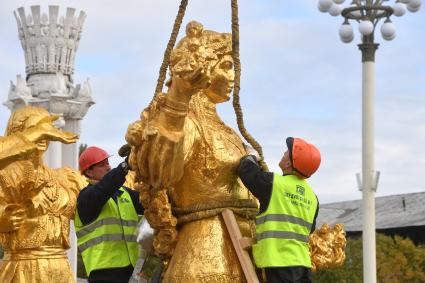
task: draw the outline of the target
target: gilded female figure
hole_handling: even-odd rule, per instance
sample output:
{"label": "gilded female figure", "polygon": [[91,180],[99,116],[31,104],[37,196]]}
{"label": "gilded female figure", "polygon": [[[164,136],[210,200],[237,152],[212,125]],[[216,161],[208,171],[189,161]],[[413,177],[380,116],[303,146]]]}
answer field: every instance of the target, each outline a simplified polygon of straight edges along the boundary
{"label": "gilded female figure", "polygon": [[226,126],[217,114],[216,104],[227,101],[233,88],[234,76],[233,61],[231,55],[231,38],[230,34],[204,30],[200,23],[190,22],[186,28],[186,35],[173,51],[170,60],[171,77],[166,94],[160,94],[152,104],[142,112],[140,120],[130,125],[126,135],[127,142],[132,146],[130,161],[133,169],[137,172],[142,203],[145,208],[145,215],[156,232],[154,243],[155,251],[168,263],[162,282],[244,282],[244,277],[220,212],[227,207],[235,212],[243,236],[253,237],[255,232],[253,219],[257,211],[257,201],[241,183],[236,173],[240,158],[246,154],[242,140],[230,127]]}
{"label": "gilded female figure", "polygon": [[13,282],[74,282],[74,278],[67,258],[66,251],[69,247],[69,224],[74,215],[77,194],[84,185],[85,181],[78,172],[68,168],[52,169],[43,164],[42,156],[48,147],[49,141],[59,141],[65,143],[74,143],[78,139],[75,134],[61,131],[53,126],[53,122],[57,117],[52,116],[44,109],[30,106],[19,109],[12,113],[8,123],[5,136],[0,138],[0,223],[0,243],[4,249],[4,257],[0,267],[0,282],[6,283]]}

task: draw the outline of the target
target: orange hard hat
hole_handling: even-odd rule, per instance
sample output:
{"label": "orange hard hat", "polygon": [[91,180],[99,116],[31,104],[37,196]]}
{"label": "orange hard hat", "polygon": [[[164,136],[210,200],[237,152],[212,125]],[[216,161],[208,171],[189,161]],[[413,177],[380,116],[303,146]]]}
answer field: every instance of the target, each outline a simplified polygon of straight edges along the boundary
{"label": "orange hard hat", "polygon": [[81,173],[83,173],[90,167],[110,157],[112,155],[110,155],[104,150],[100,148],[95,146],[91,146],[91,147],[86,148],[81,154],[79,158],[79,169]]}
{"label": "orange hard hat", "polygon": [[288,147],[289,155],[293,169],[303,177],[307,178],[314,174],[319,167],[321,162],[321,157],[320,152],[313,144],[307,143],[304,139],[298,138],[289,137],[285,140]]}

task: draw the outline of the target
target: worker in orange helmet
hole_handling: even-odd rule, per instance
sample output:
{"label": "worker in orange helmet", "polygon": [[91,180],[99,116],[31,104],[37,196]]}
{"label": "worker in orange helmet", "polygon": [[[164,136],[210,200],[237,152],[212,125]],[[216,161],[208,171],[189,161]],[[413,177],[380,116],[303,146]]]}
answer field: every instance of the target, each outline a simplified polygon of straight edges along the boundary
{"label": "worker in orange helmet", "polygon": [[80,172],[88,178],[90,184],[81,191],[77,199],[77,210],[74,223],[77,236],[77,245],[83,260],[89,282],[128,282],[132,274],[138,258],[138,245],[135,234],[139,218],[145,211],[139,201],[139,192],[123,186],[129,169],[127,159],[111,170],[108,159],[110,155],[104,150],[93,145],[82,152],[79,159]]}
{"label": "worker in orange helmet", "polygon": [[309,236],[314,230],[318,213],[319,203],[316,195],[306,180],[319,168],[321,158],[319,150],[313,145],[300,138],[287,137],[286,141],[287,149],[279,163],[283,175],[270,172],[264,172],[258,163],[259,159],[258,153],[251,148],[247,150],[248,155],[242,158],[237,172],[245,186],[258,198],[260,205],[259,213],[256,218],[256,238],[257,242],[253,247],[253,256],[257,267],[264,268],[268,282],[312,282],[311,263],[309,252]]}

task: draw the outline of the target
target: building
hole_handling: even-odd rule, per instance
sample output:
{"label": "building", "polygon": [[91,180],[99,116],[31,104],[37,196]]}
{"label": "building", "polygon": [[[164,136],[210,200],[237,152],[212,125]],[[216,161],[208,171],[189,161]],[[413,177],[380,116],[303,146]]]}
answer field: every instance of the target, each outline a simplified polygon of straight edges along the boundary
{"label": "building", "polygon": [[[416,244],[425,244],[425,192],[419,192],[417,193],[412,193],[378,197],[376,199],[376,232],[388,235],[397,235],[410,238]],[[362,200],[354,200],[348,201],[324,204],[320,205],[319,215],[317,221],[317,228],[326,223],[332,225],[339,223],[343,223],[348,237],[353,236],[360,236],[362,232],[362,212],[361,210]]]}

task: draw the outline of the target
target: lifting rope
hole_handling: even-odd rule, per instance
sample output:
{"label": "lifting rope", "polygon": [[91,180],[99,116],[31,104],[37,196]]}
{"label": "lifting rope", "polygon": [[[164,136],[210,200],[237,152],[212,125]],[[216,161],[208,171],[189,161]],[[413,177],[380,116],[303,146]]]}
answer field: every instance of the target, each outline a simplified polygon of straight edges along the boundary
{"label": "lifting rope", "polygon": [[[237,119],[238,129],[247,142],[258,152],[261,158],[259,162],[264,171],[269,171],[264,159],[262,148],[258,142],[249,134],[244,125],[242,110],[240,106],[239,91],[240,93],[240,79],[241,71],[239,51],[239,30],[238,7],[237,0],[231,0],[232,20],[232,55],[234,62],[235,77],[233,95],[233,106]],[[186,9],[189,0],[182,0],[174,23],[172,32],[166,48],[160,69],[154,96],[149,105],[150,107],[157,96],[162,90],[164,83],[169,62],[171,52],[175,44],[176,40]]]}
{"label": "lifting rope", "polygon": [[149,108],[158,95],[162,90],[166,76],[166,72],[169,64],[170,55],[175,44],[186,9],[189,0],[182,0],[175,20],[174,22],[173,29],[168,42],[167,47],[164,53],[163,61],[160,68],[156,87],[153,99],[151,101],[148,108]]}
{"label": "lifting rope", "polygon": [[243,116],[242,110],[240,106],[239,94],[240,90],[240,79],[241,71],[239,51],[239,28],[238,11],[238,7],[237,0],[231,0],[232,16],[232,54],[234,62],[235,77],[233,95],[233,107],[237,118],[237,122],[238,128],[240,132],[245,139],[259,154],[261,158],[259,162],[262,167],[264,171],[269,171],[264,159],[262,148],[258,142],[249,134],[244,125]]}

